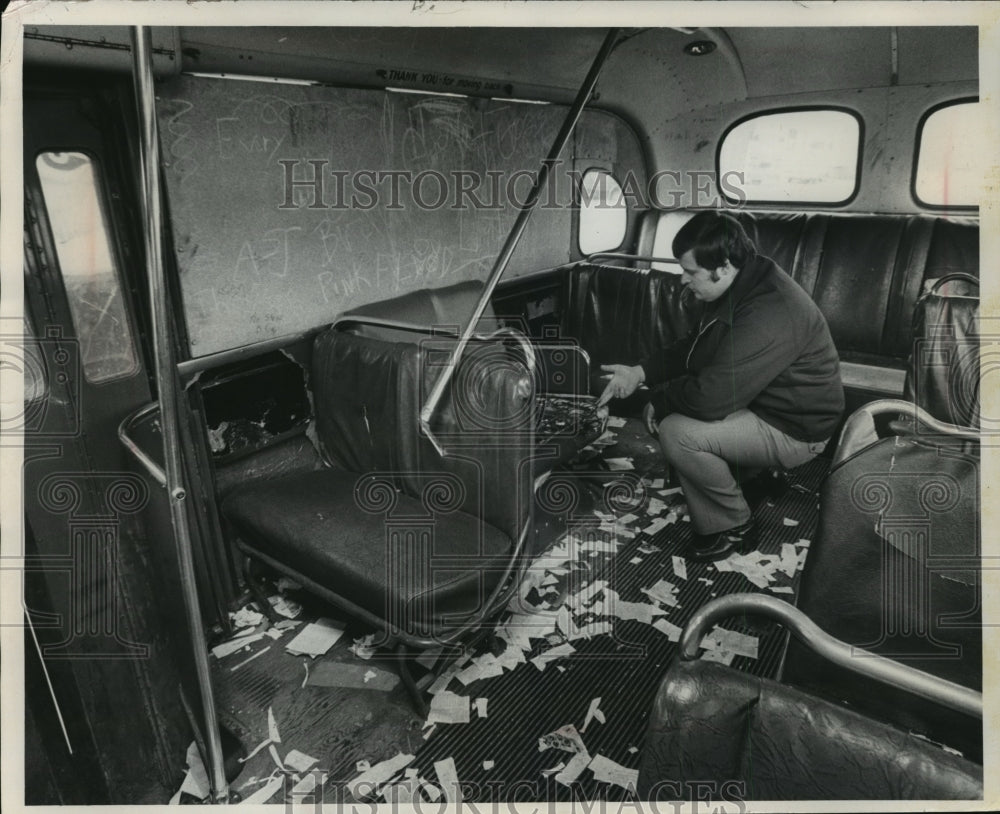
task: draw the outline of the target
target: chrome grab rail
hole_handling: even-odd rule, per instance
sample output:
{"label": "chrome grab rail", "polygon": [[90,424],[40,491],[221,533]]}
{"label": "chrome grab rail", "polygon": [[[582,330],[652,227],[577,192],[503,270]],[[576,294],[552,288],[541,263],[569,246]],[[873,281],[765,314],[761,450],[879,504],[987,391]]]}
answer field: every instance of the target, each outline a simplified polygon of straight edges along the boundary
{"label": "chrome grab rail", "polygon": [[875,434],[874,417],[890,413],[900,413],[927,427],[931,432],[952,436],[958,439],[976,441],[980,440],[981,434],[979,430],[942,421],[936,418],[914,403],[900,399],[881,399],[866,404],[856,410],[847,420],[841,432],[840,441],[833,456],[832,465],[836,465],[866,446],[865,440],[870,439],[869,444],[878,438]]}
{"label": "chrome grab rail", "polygon": [[162,486],[166,487],[166,476],[163,468],[149,457],[130,436],[130,432],[138,423],[159,410],[159,402],[151,402],[129,415],[119,424],[117,432],[119,440],[138,461],[152,478]]}
{"label": "chrome grab rail", "polygon": [[430,420],[438,404],[464,350],[476,327],[528,224],[529,219],[548,180],[549,175],[567,141],[574,130],[579,119],[596,86],[602,67],[615,46],[618,38],[619,30],[613,27],[608,32],[598,53],[559,131],[547,156],[543,161],[535,182],[515,221],[496,260],[477,304],[446,364],[445,368],[435,383],[419,415],[420,424],[426,435],[441,455],[445,453],[430,428]]}
{"label": "chrome grab rail", "polygon": [[835,665],[865,677],[871,678],[970,716],[981,719],[983,715],[983,702],[981,693],[893,660],[847,644],[826,633],[800,610],[778,598],[760,594],[734,594],[712,600],[694,613],[682,633],[679,646],[682,661],[696,660],[701,641],[712,625],[718,621],[735,615],[756,614],[777,620],[808,648]]}
{"label": "chrome grab rail", "polygon": [[679,265],[680,261],[676,258],[658,257],[650,255],[634,255],[626,253],[606,252],[600,252],[586,256],[587,262],[595,262],[599,259],[632,260],[632,261],[665,263],[670,264]]}

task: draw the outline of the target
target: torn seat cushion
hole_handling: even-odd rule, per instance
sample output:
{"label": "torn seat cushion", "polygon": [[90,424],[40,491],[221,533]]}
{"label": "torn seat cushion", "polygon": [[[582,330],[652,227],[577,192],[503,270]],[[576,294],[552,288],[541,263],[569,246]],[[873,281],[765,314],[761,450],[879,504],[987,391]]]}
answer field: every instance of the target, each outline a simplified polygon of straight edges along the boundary
{"label": "torn seat cushion", "polygon": [[714,790],[726,799],[780,800],[844,799],[982,799],[982,767],[911,735],[788,686],[713,663],[697,660],[673,663],[658,691],[642,751],[638,782],[639,799],[654,801],[701,798],[698,784],[709,778],[725,778],[727,788]]}
{"label": "torn seat cushion", "polygon": [[493,587],[507,562],[512,542],[504,532],[460,510],[437,516],[422,501],[396,491],[382,478],[328,469],[252,484],[231,496],[224,509],[245,544],[263,560],[327,586],[352,603],[381,616],[390,605],[388,582],[395,582],[393,602],[433,602],[433,615],[438,619],[444,614],[477,605],[483,591]]}

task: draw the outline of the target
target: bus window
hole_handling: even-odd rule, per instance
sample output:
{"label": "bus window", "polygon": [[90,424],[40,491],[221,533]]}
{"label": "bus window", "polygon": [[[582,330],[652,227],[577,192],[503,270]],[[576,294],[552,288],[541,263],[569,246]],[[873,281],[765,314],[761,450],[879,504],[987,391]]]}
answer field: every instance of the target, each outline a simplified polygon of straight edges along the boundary
{"label": "bus window", "polygon": [[861,122],[855,115],[844,110],[826,109],[800,109],[761,114],[738,122],[724,135],[718,158],[718,178],[743,176],[742,187],[746,201],[757,203],[805,203],[836,204],[847,203],[857,190],[861,135]]}
{"label": "bus window", "polygon": [[86,378],[94,384],[130,375],[139,370],[122,298],[119,273],[114,260],[94,163],[88,156],[78,152],[43,152],[35,159],[59,264],[66,291]]}
{"label": "bus window", "polygon": [[914,180],[914,193],[918,203],[932,207],[977,207],[982,185],[983,172],[982,157],[990,153],[980,106],[976,101],[965,101],[936,108],[926,115],[919,131],[916,166]]}
{"label": "bus window", "polygon": [[627,207],[621,186],[611,174],[603,170],[589,169],[583,174],[581,188],[579,231],[579,246],[581,254],[588,255],[598,252],[614,250],[620,246],[626,236],[627,218]]}

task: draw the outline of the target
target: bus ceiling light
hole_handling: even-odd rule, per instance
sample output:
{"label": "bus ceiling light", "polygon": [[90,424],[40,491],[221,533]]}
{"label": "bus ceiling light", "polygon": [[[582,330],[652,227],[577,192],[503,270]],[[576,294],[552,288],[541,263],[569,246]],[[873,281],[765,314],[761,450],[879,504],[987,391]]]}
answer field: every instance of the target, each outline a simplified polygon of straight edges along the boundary
{"label": "bus ceiling light", "polygon": [[713,52],[717,46],[713,41],[707,40],[697,40],[689,43],[684,46],[684,53],[691,56],[704,56]]}
{"label": "bus ceiling light", "polygon": [[220,79],[226,79],[242,81],[253,81],[271,84],[277,83],[282,84],[314,86],[323,84],[318,81],[266,76],[262,75],[239,74],[222,72],[218,73],[206,72],[183,72],[187,75],[197,77]]}

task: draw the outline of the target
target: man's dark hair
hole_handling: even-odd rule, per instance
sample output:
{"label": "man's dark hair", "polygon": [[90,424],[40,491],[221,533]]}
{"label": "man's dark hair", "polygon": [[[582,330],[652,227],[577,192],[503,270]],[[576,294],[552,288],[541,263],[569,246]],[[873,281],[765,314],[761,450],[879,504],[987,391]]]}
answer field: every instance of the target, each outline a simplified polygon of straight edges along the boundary
{"label": "man's dark hair", "polygon": [[756,256],[757,250],[740,223],[731,215],[714,211],[703,211],[696,214],[681,227],[673,239],[672,248],[674,257],[679,258],[688,251],[693,250],[694,258],[698,265],[707,269],[715,269],[725,264],[728,259],[736,269],[741,269]]}

